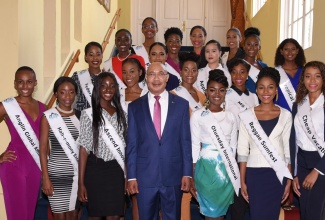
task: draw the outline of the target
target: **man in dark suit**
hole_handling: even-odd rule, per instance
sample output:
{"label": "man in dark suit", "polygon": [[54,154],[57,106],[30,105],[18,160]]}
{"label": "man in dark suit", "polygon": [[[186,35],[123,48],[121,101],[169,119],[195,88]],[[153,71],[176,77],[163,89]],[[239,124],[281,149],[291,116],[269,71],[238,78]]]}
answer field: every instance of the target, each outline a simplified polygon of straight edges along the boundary
{"label": "man in dark suit", "polygon": [[192,172],[192,161],[191,140],[189,120],[189,105],[186,100],[170,93],[165,90],[166,84],[168,80],[168,75],[163,64],[154,61],[149,67],[146,75],[146,79],[149,91],[147,94],[134,101],[129,105],[128,114],[128,133],[126,153],[128,186],[127,188],[130,194],[137,194],[138,205],[139,209],[139,216],[141,220],[147,220],[158,219],[159,208],[162,212],[162,218],[165,220],[176,220],[180,219],[180,211],[182,191],[189,191]]}

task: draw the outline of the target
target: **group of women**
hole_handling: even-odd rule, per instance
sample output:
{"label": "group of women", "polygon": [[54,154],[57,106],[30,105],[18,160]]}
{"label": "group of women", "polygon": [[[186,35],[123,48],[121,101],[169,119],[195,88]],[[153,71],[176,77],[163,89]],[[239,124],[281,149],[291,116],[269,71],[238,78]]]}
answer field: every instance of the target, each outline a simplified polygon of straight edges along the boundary
{"label": "group of women", "polygon": [[[127,122],[126,118],[128,104],[148,92],[145,80],[146,68],[153,62],[160,62],[165,65],[170,78],[165,89],[189,101],[192,143],[193,171],[192,187],[189,193],[184,192],[181,207],[182,220],[190,219],[190,204],[192,197],[198,201],[201,213],[208,219],[223,219],[229,210],[233,219],[243,219],[249,205],[251,219],[278,219],[281,204],[288,198],[291,186],[299,198],[301,219],[322,219],[325,199],[324,116],[325,64],[318,61],[306,62],[303,49],[295,39],[285,39],[276,49],[274,69],[256,58],[260,49],[260,31],[256,28],[247,28],[242,49],[239,45],[243,39],[238,28],[230,28],[226,34],[229,51],[222,54],[220,43],[214,39],[205,43],[207,34],[203,26],[194,26],[189,34],[193,45],[193,52],[180,53],[183,36],[181,29],[171,27],[164,33],[165,43],[155,42],[158,25],[155,19],[149,17],[142,22],[142,29],[146,41],[140,46],[132,46],[132,34],[126,29],[118,30],[114,38],[118,54],[104,62],[104,71],[101,67],[103,57],[101,45],[95,42],[88,43],[85,48],[85,60],[88,64],[88,68],[73,74],[72,78],[61,77],[55,81],[53,92],[57,99],[57,106],[48,110],[44,104],[35,100],[32,95],[37,82],[35,72],[29,67],[21,67],[16,71],[14,85],[18,95],[0,102],[0,117],[5,120],[11,135],[11,141],[6,151],[0,155],[0,175],[8,219],[33,219],[40,185],[43,192],[48,196],[54,219],[77,219],[80,202],[87,203],[89,219],[119,219],[125,212],[125,153]],[[136,195],[131,195],[133,220],[138,218]]]}

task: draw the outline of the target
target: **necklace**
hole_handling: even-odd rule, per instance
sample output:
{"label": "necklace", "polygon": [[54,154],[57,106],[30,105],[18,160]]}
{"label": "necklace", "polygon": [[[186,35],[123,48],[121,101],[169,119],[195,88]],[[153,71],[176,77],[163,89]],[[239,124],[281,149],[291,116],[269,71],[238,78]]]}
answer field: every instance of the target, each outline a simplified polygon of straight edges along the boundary
{"label": "necklace", "polygon": [[128,58],[131,54],[131,52],[129,52],[129,53],[126,57],[121,59],[119,56],[119,52],[117,55],[118,60],[122,62],[123,61]]}
{"label": "necklace", "polygon": [[56,106],[57,110],[58,110],[62,113],[67,114],[71,114],[73,112],[73,108],[70,109],[72,110],[66,111],[62,109],[58,106]]}

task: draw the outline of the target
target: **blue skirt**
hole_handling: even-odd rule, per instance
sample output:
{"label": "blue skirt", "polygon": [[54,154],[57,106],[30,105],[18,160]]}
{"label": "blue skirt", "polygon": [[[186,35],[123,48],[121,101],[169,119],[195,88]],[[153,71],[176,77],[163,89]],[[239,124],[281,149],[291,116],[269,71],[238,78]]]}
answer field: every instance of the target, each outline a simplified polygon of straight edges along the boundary
{"label": "blue skirt", "polygon": [[282,185],[276,175],[275,171],[271,168],[252,168],[248,167],[246,171],[246,181],[249,200],[251,217],[251,220],[278,220],[280,212],[281,206],[281,202],[285,187],[286,182],[285,180],[283,185]]}

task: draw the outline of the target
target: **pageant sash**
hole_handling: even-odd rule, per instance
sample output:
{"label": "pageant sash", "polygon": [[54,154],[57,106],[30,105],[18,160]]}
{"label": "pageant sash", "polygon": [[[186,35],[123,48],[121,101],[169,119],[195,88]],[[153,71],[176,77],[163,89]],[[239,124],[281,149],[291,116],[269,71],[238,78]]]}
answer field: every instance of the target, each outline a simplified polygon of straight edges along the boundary
{"label": "pageant sash", "polygon": [[174,75],[178,78],[179,83],[183,82],[182,81],[182,79],[180,75],[170,64],[166,63],[165,62],[166,71],[171,74]]}
{"label": "pageant sash", "polygon": [[90,106],[91,106],[91,99],[93,88],[93,82],[92,84],[90,73],[89,74],[88,70],[83,70],[79,72],[78,73],[78,77],[80,82],[81,88],[86,99]]}
{"label": "pageant sash", "polygon": [[220,154],[224,164],[226,168],[227,173],[231,181],[234,188],[234,190],[237,196],[238,196],[240,185],[240,175],[238,165],[235,158],[235,153],[232,153],[230,149],[231,149],[221,128],[219,124],[220,123],[216,123],[216,120],[212,114],[209,110],[206,110],[202,111],[201,116],[204,121],[206,125],[209,129],[209,133],[213,141],[214,145],[217,149]]}
{"label": "pageant sash", "polygon": [[144,61],[145,61],[146,69],[147,69],[150,64],[148,54],[144,46],[133,46],[133,48],[136,54],[142,57],[143,57]]}
{"label": "pageant sash", "polygon": [[241,112],[242,112],[252,106],[250,106],[242,99],[241,98],[236,91],[235,91],[231,88],[230,87],[227,91],[226,96],[230,98],[228,99],[231,100],[239,107],[240,111]]}
{"label": "pageant sash", "polygon": [[[260,71],[259,69],[258,69],[254,66],[250,64],[251,67],[249,73],[249,77],[256,83],[258,75]],[[248,63],[247,60],[246,62]]]}
{"label": "pageant sash", "polygon": [[7,114],[12,122],[17,132],[21,138],[24,144],[39,168],[41,170],[39,155],[39,141],[36,135],[24,113],[15,98],[11,97],[2,102]]}
{"label": "pageant sash", "polygon": [[207,65],[206,67],[199,69],[198,72],[197,80],[194,85],[195,85],[196,88],[204,94],[205,94],[206,89],[207,85],[207,83],[209,75],[210,68]]}
{"label": "pageant sash", "polygon": [[286,177],[292,179],[291,173],[285,164],[284,160],[280,157],[278,153],[266,134],[258,121],[254,115],[254,108],[245,111],[239,114],[240,118],[244,125],[248,133],[251,137],[258,148],[264,157],[276,173],[277,177],[282,185],[283,178]]}
{"label": "pageant sash", "polygon": [[291,110],[292,110],[293,103],[295,102],[296,92],[287,74],[281,66],[276,66],[278,67],[274,67],[278,70],[280,74],[280,87],[283,94],[287,103]]}
{"label": "pageant sash", "polygon": [[192,96],[187,90],[187,89],[182,86],[178,86],[180,87],[175,88],[173,91],[179,96],[185,99],[189,102],[189,107],[190,107],[192,111],[194,111],[202,107],[200,103],[201,102],[196,102],[195,100]]}
{"label": "pageant sash", "polygon": [[311,117],[310,108],[310,104],[308,94],[303,100],[301,104],[298,105],[298,111],[297,115],[300,123],[301,124],[303,129],[309,140],[310,140],[317,150],[320,156],[323,157],[323,156],[325,152],[325,143],[317,134],[314,127]]}
{"label": "pageant sash", "polygon": [[[44,112],[44,116],[45,115],[52,130],[55,136],[62,147],[65,153],[73,166],[75,174],[79,173],[78,172],[78,170],[79,150],[75,140],[74,139],[64,121],[59,113],[56,108],[52,108]],[[72,120],[74,121],[79,121],[75,115],[71,117],[76,117]],[[80,127],[80,122],[79,125],[77,128]]]}
{"label": "pageant sash", "polygon": [[[126,85],[124,83],[115,72],[113,69],[112,62],[112,58],[109,59],[109,60],[105,62],[105,65],[107,69],[105,69],[105,71],[110,72],[114,74],[116,79],[119,86],[119,88],[126,88]],[[107,62],[107,67],[106,65]]]}
{"label": "pageant sash", "polygon": [[[125,145],[114,128],[111,124],[107,119],[108,118],[104,117],[104,122],[105,124],[100,128],[101,132],[101,136],[116,160],[121,167],[125,175]],[[92,120],[92,110],[93,109],[89,108],[85,110],[85,111],[90,119]]]}

